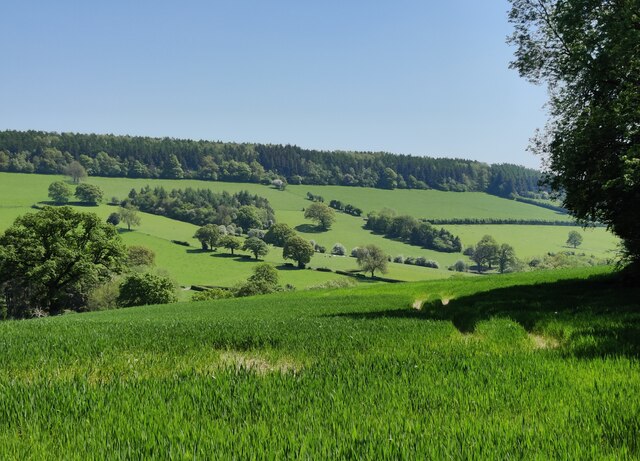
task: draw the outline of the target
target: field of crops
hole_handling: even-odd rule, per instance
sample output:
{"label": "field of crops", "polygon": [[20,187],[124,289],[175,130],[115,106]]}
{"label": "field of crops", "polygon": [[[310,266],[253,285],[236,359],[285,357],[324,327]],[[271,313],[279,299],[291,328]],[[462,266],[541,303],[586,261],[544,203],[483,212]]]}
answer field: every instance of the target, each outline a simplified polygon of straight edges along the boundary
{"label": "field of crops", "polygon": [[0,322],[0,459],[118,459],[229,459],[233,458],[372,459],[558,459],[635,458],[640,455],[640,363],[640,334],[639,289],[624,285],[597,269],[362,287],[344,290],[291,293],[224,301],[144,307],[35,320]]}

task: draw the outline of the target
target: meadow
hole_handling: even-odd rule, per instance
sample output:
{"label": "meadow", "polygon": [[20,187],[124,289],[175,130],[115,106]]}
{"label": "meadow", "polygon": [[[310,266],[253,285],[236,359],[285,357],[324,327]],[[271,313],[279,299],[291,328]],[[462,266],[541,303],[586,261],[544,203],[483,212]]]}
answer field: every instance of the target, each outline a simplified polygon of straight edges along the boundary
{"label": "meadow", "polygon": [[263,459],[632,459],[640,456],[640,366],[640,335],[639,288],[609,274],[605,267],[401,284],[370,285],[348,289],[288,293],[231,300],[151,306],[33,320],[0,322],[0,459]]}
{"label": "meadow", "polygon": [[[362,208],[365,213],[387,207],[419,217],[445,218],[470,217],[566,220],[567,216],[542,208],[481,193],[459,193],[428,190],[386,190],[336,186],[289,186],[283,191],[257,184],[197,181],[193,180],[161,180],[89,177],[86,182],[98,185],[104,192],[105,199],[125,198],[131,189],[139,189],[146,185],[163,186],[168,189],[191,187],[233,192],[245,190],[268,198],[276,213],[277,221],[289,224],[301,235],[326,247],[328,252],[336,242],[343,244],[348,251],[357,246],[376,244],[392,256],[421,256],[439,262],[441,270],[391,263],[386,277],[397,280],[411,281],[447,278],[453,274],[445,269],[460,259],[469,260],[460,253],[445,253],[428,250],[373,234],[362,228],[364,219],[340,213],[336,214],[336,221],[329,232],[320,232],[304,215],[303,209],[312,203],[305,198],[308,191],[324,196],[326,202],[335,198]],[[141,213],[141,224],[128,233],[121,226],[124,243],[148,246],[156,252],[158,266],[166,270],[183,286],[198,285],[229,286],[250,276],[253,262],[241,257],[230,257],[221,249],[212,254],[198,252],[199,244],[193,237],[196,226],[162,217]],[[543,226],[469,225],[465,226],[444,226],[460,236],[465,246],[474,244],[486,233],[493,235],[501,243],[512,243],[519,257],[538,256],[550,251],[561,251],[570,227]],[[18,215],[33,211],[30,206],[47,199],[47,189],[50,183],[65,177],[48,175],[0,173],[0,230],[9,226]],[[291,270],[284,266],[280,248],[272,248],[264,260],[280,268],[280,282],[302,288],[344,277],[335,273]],[[585,243],[579,250],[602,258],[611,256],[617,240],[603,228],[585,231]],[[317,253],[312,260],[311,267],[345,271],[358,269],[355,259],[333,257]],[[81,207],[105,218],[117,208],[103,204],[96,207]],[[189,241],[193,247],[187,248],[172,244],[171,240]]]}

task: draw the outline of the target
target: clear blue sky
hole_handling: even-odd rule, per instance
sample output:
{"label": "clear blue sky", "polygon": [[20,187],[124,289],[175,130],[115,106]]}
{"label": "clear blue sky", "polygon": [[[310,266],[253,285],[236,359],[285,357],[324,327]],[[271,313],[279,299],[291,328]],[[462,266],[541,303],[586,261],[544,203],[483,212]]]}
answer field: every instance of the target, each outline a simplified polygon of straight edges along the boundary
{"label": "clear blue sky", "polygon": [[506,0],[393,0],[326,0],[313,2],[300,0],[157,1],[45,1],[13,0],[0,5],[0,129],[30,129],[160,136],[246,142],[289,143],[308,148],[385,151],[418,155],[472,158],[492,163],[507,162],[539,167],[539,159],[524,150],[536,127],[544,126],[546,90],[530,85],[507,67],[513,51],[504,41],[510,30],[506,16],[509,6]]}

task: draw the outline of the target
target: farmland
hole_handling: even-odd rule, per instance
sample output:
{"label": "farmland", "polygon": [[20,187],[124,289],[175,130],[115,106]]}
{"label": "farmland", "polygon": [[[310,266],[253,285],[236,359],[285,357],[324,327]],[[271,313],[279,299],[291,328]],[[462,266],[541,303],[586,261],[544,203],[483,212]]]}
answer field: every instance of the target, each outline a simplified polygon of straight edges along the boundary
{"label": "farmland", "polygon": [[364,286],[351,289],[289,293],[233,300],[152,306],[0,324],[0,457],[4,459],[54,458],[82,459],[90,452],[94,458],[126,459],[235,457],[320,458],[547,458],[633,458],[639,455],[640,393],[638,288],[623,284],[602,268],[402,284]]}

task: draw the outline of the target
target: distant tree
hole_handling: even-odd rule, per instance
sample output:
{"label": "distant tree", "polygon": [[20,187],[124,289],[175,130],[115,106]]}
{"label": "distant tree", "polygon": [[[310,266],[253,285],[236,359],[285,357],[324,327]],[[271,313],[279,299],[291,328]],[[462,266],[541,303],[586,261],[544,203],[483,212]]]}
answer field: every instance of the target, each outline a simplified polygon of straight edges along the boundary
{"label": "distant tree", "polygon": [[515,249],[511,245],[505,244],[501,244],[498,250],[497,259],[499,272],[503,273],[514,266],[516,263]]}
{"label": "distant tree", "polygon": [[112,212],[108,217],[106,221],[109,224],[116,226],[120,223],[120,215],[116,212]]}
{"label": "distant tree", "polygon": [[217,247],[219,239],[221,238],[222,234],[218,226],[213,224],[208,224],[201,227],[195,232],[194,237],[195,238],[200,241],[203,250],[213,249],[213,248]]}
{"label": "distant tree", "polygon": [[131,205],[120,208],[118,213],[121,220],[123,222],[127,225],[128,230],[131,230],[131,226],[135,226],[140,225],[141,220],[137,208]]}
{"label": "distant tree", "polygon": [[58,181],[51,183],[48,189],[48,196],[54,203],[59,204],[63,204],[68,202],[72,194],[71,188],[65,183],[61,181]]}
{"label": "distant tree", "polygon": [[294,235],[285,242],[283,249],[283,258],[293,260],[297,262],[299,268],[303,269],[310,261],[315,252],[314,246],[303,238],[299,236]]}
{"label": "distant tree", "polygon": [[130,267],[138,267],[145,266],[152,267],[155,263],[155,252],[147,247],[135,245],[127,248],[127,262]]}
{"label": "distant tree", "polygon": [[387,273],[387,265],[388,261],[387,256],[382,249],[375,245],[370,244],[358,249],[356,256],[358,264],[362,270],[372,273],[370,274],[373,279],[376,270],[382,273]]}
{"label": "distant tree", "polygon": [[319,202],[315,202],[306,209],[304,216],[305,218],[313,220],[317,222],[320,227],[324,230],[328,230],[331,226],[335,219],[335,211],[323,203]]}
{"label": "distant tree", "polygon": [[164,304],[177,302],[176,289],[172,280],[166,277],[149,273],[135,273],[126,277],[120,287],[120,291],[117,302],[119,306],[126,307],[155,304]]}
{"label": "distant tree", "polygon": [[278,247],[283,247],[287,239],[292,236],[295,235],[295,231],[285,223],[276,223],[271,226],[266,233],[264,237],[264,241]]}
{"label": "distant tree", "polygon": [[256,260],[261,256],[265,256],[269,250],[267,244],[262,240],[256,237],[248,237],[244,242],[242,249],[249,252],[253,254]]}
{"label": "distant tree", "polygon": [[286,180],[280,179],[279,178],[271,181],[271,184],[277,189],[282,191],[283,189],[284,191],[287,185],[287,184]]}
{"label": "distant tree", "polygon": [[245,229],[249,229],[256,228],[260,229],[264,227],[264,225],[261,214],[260,210],[256,207],[251,205],[247,205],[239,207],[237,214],[236,221],[239,226]]}
{"label": "distant tree", "polygon": [[332,247],[331,254],[336,255],[344,256],[346,253],[346,249],[341,243],[337,243]]}
{"label": "distant tree", "polygon": [[457,271],[458,272],[466,272],[467,270],[467,264],[462,260],[458,260],[453,266],[453,270]]}
{"label": "distant tree", "polygon": [[222,247],[230,250],[231,254],[234,255],[234,250],[238,249],[242,247],[242,241],[237,237],[230,235],[224,235],[219,239],[218,244]]}
{"label": "distant tree", "polygon": [[262,281],[270,284],[274,286],[277,286],[279,282],[278,271],[271,265],[267,263],[260,263],[253,267],[253,273],[248,279],[249,282],[255,282]]}
{"label": "distant tree", "polygon": [[477,265],[479,273],[484,271],[484,265],[491,269],[493,263],[495,263],[497,259],[499,248],[498,244],[493,237],[489,235],[485,235],[476,245],[474,253],[471,258]]}
{"label": "distant tree", "polygon": [[126,255],[124,246],[115,228],[105,223],[93,213],[78,212],[69,207],[47,207],[37,213],[28,213],[18,218],[0,237],[0,289],[3,294],[10,315],[14,317],[27,317],[35,308],[49,314],[58,314],[64,309],[77,309],[84,305],[89,291],[123,269]]}
{"label": "distant tree", "polygon": [[87,172],[84,166],[80,162],[73,160],[65,169],[65,174],[72,179],[73,183],[78,184],[87,177]]}
{"label": "distant tree", "polygon": [[583,241],[583,237],[582,236],[579,232],[575,231],[570,231],[566,243],[574,248],[576,248],[581,245]]}
{"label": "distant tree", "polygon": [[392,189],[396,188],[397,184],[398,176],[396,172],[388,167],[383,170],[379,180],[378,187],[386,189]]}
{"label": "distant tree", "polygon": [[164,177],[171,178],[180,179],[184,177],[184,172],[180,163],[180,162],[176,156],[177,155],[171,154],[168,159],[164,166],[164,170],[163,173]]}
{"label": "distant tree", "polygon": [[103,192],[99,187],[92,184],[88,184],[84,183],[86,184],[81,184],[76,187],[75,195],[81,203],[82,202],[88,204],[96,205],[102,201],[103,197]]}

